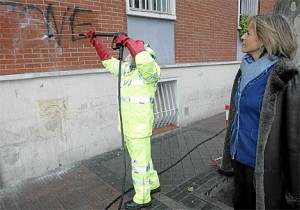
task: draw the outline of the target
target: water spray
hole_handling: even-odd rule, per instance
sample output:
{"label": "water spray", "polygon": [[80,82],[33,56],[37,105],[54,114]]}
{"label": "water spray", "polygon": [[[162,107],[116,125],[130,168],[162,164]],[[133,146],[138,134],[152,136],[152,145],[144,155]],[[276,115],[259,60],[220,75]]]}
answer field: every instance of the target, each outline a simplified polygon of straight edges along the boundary
{"label": "water spray", "polygon": [[53,36],[53,34],[48,34],[50,35],[45,34],[42,38],[42,40],[46,40],[51,41]]}

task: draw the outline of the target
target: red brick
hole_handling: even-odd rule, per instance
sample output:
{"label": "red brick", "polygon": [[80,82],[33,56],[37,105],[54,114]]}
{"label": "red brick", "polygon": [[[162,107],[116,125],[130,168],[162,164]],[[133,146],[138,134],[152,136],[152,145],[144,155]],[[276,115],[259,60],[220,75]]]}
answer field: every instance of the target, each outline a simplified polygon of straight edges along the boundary
{"label": "red brick", "polygon": [[[64,1],[42,0],[18,0],[22,5],[16,8],[19,13],[11,13],[8,7],[0,4],[0,12],[8,14],[0,18],[0,36],[1,40],[0,47],[0,75],[8,74],[49,71],[61,71],[78,69],[99,68],[103,67],[94,48],[87,39],[82,40],[72,41],[72,36],[67,34],[72,33],[70,18],[73,13],[75,7],[93,11],[91,12],[78,12],[75,17],[75,25],[81,24],[87,22],[91,22],[92,26],[77,26],[73,29],[76,34],[89,31],[91,29],[101,32],[116,31],[120,31],[127,32],[126,0],[104,0],[100,1],[96,0],[68,0]],[[199,0],[197,1],[187,0],[176,2],[175,38],[175,63],[205,62],[216,61],[228,61],[235,60],[236,53],[237,23],[237,0]],[[29,9],[28,14],[22,15],[21,12],[27,5],[34,5],[39,8],[45,15],[49,4],[52,4],[51,8],[55,17],[55,21],[50,14],[49,21],[53,35],[52,41],[48,42],[42,39],[47,32],[47,27],[43,22],[43,16],[37,9]],[[272,12],[274,7],[275,0],[260,0],[260,12]],[[111,38],[103,38],[102,41],[111,50]],[[118,51],[111,51],[112,55],[118,57]],[[57,31],[52,30],[55,23],[57,27]],[[62,24],[63,18],[65,22]]]}

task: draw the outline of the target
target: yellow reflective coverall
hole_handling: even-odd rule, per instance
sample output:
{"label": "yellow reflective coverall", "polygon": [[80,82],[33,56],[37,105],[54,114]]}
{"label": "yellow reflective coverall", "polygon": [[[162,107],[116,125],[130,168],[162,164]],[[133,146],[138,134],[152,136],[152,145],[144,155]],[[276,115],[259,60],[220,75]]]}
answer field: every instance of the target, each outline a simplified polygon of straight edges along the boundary
{"label": "yellow reflective coverall", "polygon": [[[160,68],[148,51],[141,51],[135,57],[135,66],[130,66],[129,62],[123,62],[121,69],[121,109],[125,142],[131,159],[132,173],[132,178],[135,191],[135,196],[133,197],[133,201],[138,204],[147,203],[151,201],[150,191],[159,187],[160,185],[157,171],[154,170],[151,155],[151,144],[150,137],[152,133],[154,117],[153,104],[158,81],[160,77]],[[102,61],[105,68],[118,77],[119,69],[119,62],[120,61],[113,57],[110,59]]]}

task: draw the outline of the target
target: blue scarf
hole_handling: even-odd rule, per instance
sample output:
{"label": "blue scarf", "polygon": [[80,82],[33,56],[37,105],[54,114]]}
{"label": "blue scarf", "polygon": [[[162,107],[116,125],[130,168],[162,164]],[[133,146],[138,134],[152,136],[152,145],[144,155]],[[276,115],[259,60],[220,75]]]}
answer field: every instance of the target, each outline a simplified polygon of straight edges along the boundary
{"label": "blue scarf", "polygon": [[263,72],[267,70],[279,60],[279,57],[273,55],[273,60],[270,60],[267,53],[265,53],[259,60],[255,61],[252,56],[251,54],[246,54],[242,59],[241,63],[240,68],[242,72],[241,80],[240,85],[240,91],[242,91],[247,84]]}

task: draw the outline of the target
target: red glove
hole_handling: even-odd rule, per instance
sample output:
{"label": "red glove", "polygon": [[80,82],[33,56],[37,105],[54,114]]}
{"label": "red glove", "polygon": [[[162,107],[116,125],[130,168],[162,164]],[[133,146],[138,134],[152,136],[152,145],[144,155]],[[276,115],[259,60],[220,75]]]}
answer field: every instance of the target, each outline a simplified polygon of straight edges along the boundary
{"label": "red glove", "polygon": [[92,43],[96,50],[98,54],[101,61],[107,60],[111,58],[111,55],[106,47],[94,36],[95,32],[96,31],[93,30],[89,31],[86,35],[86,33],[84,34],[86,38],[89,38],[91,43]]}
{"label": "red glove", "polygon": [[[124,35],[121,35],[114,39],[114,43],[118,46],[118,45],[122,45],[128,48],[132,56],[135,57],[139,52],[144,51],[144,47],[143,44],[139,44],[133,40],[129,37]],[[141,42],[139,39],[139,43]]]}

